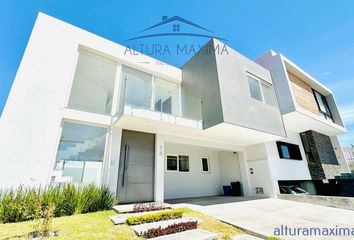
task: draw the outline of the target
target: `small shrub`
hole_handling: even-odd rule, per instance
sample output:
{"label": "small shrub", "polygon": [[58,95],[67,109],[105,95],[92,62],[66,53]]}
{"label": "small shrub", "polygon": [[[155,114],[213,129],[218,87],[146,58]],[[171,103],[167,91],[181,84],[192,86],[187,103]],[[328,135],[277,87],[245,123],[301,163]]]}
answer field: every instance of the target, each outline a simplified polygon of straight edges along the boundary
{"label": "small shrub", "polygon": [[164,211],[156,213],[145,214],[140,216],[131,216],[127,218],[127,223],[130,225],[136,225],[145,223],[156,222],[165,220],[182,218],[182,214],[183,215],[181,210],[175,209],[176,210],[168,211]]}
{"label": "small shrub", "polygon": [[167,226],[169,227],[164,228],[158,227],[160,228],[153,228],[143,233],[144,238],[152,238],[170,234],[181,232],[189,230],[196,229],[197,227],[197,221],[191,221],[187,222],[183,222],[171,225]]}
{"label": "small shrub", "polygon": [[134,204],[133,209],[134,212],[143,212],[159,210],[165,209],[165,207],[163,203],[154,202],[152,203],[140,203]]}
{"label": "small shrub", "polygon": [[55,208],[54,203],[52,203],[48,204],[43,210],[42,207],[39,201],[35,201],[37,202],[37,206],[36,213],[34,221],[34,231],[30,233],[30,237],[34,238],[43,237],[49,237],[50,235],[51,226]]}

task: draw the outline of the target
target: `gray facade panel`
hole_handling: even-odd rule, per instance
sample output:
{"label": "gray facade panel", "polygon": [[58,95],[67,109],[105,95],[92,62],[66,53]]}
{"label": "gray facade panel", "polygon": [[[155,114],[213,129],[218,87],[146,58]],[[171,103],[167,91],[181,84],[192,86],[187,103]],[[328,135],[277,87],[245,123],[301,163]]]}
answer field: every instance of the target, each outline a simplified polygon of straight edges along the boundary
{"label": "gray facade panel", "polygon": [[201,50],[198,54],[197,54],[182,67],[182,94],[185,95],[201,99],[202,103],[203,127],[205,129],[223,122],[223,117],[219,85],[217,72],[215,54],[208,52],[206,48],[213,47],[213,41],[209,41]]}
{"label": "gray facade panel", "polygon": [[[252,98],[250,92],[247,75],[249,74],[254,76],[269,83],[272,83],[271,75],[269,71],[256,63],[250,60],[228,47],[228,54],[215,54],[217,66],[219,83],[221,94],[221,99],[224,118],[225,122],[236,125],[269,133],[281,136],[286,136],[284,126],[278,106],[272,106]],[[214,44],[222,45],[222,43],[214,39]]]}
{"label": "gray facade panel", "polygon": [[279,106],[282,115],[295,111],[295,105],[290,88],[290,86],[285,68],[281,59],[280,55],[276,55],[271,50],[257,59],[256,58],[256,62],[267,69],[271,71],[271,74],[274,88],[275,88]]}

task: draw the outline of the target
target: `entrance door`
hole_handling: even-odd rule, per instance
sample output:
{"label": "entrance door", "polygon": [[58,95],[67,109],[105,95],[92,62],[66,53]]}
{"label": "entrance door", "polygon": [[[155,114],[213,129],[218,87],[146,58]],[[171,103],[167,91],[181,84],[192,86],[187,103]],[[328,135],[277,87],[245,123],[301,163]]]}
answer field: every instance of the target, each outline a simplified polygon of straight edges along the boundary
{"label": "entrance door", "polygon": [[154,173],[155,135],[146,133],[124,130],[123,129],[119,168],[118,185],[117,189],[119,201],[121,203],[144,202],[154,200]]}

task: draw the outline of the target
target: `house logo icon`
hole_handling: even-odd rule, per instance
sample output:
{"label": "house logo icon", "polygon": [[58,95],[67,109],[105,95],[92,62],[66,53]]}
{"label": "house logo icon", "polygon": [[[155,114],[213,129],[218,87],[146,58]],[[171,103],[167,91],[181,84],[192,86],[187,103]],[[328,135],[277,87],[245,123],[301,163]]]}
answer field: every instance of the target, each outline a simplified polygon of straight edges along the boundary
{"label": "house logo icon", "polygon": [[197,24],[178,16],[174,16],[169,18],[166,16],[162,16],[162,20],[158,23],[147,28],[141,31],[141,35],[130,38],[125,41],[128,41],[140,39],[153,38],[165,36],[188,36],[206,38],[213,38],[225,41],[228,41],[225,39],[214,35],[213,31],[210,30]]}

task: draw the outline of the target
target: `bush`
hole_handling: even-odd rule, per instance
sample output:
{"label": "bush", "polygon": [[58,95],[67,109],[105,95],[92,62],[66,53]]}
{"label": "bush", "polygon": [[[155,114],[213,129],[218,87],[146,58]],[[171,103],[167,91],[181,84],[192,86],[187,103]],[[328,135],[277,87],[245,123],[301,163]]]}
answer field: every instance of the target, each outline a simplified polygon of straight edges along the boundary
{"label": "bush", "polygon": [[127,223],[130,225],[136,225],[145,223],[156,222],[165,220],[182,218],[182,214],[183,215],[181,210],[176,209],[176,210],[157,212],[159,213],[151,213],[138,216],[131,216],[127,218]]}
{"label": "bush", "polygon": [[164,228],[158,227],[160,228],[154,228],[150,229],[143,234],[144,238],[152,238],[170,234],[181,232],[189,230],[196,229],[197,227],[197,221],[190,221],[188,222],[183,222],[171,225],[167,226],[169,227]]}
{"label": "bush", "polygon": [[107,188],[90,185],[79,187],[72,184],[67,184],[63,186],[51,187],[43,189],[39,188],[25,188],[21,187],[0,192],[0,223],[18,222],[22,221],[33,220],[38,214],[36,211],[36,199],[39,199],[42,209],[46,209],[51,204],[53,204],[53,213],[54,217],[67,216],[75,214],[92,212],[111,209],[116,200]]}

